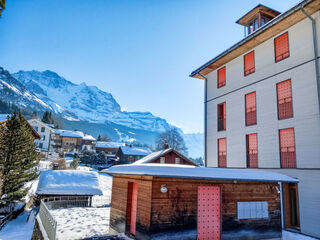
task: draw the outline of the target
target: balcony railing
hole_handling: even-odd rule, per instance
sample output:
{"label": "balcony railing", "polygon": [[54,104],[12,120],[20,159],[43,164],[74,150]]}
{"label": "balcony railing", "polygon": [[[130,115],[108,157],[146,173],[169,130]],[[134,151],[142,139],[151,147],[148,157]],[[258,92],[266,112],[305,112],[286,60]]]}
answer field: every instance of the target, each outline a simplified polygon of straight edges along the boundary
{"label": "balcony railing", "polygon": [[278,107],[278,115],[279,119],[283,119],[293,117],[292,99],[293,98],[290,97],[286,98],[279,100]]}
{"label": "balcony railing", "polygon": [[218,167],[221,168],[225,168],[226,166],[226,152],[221,152],[219,153],[218,162]]}
{"label": "balcony railing", "polygon": [[296,158],[295,154],[294,147],[284,147],[282,148],[281,149],[280,155],[281,159],[281,168],[296,168]]}
{"label": "balcony railing", "polygon": [[257,152],[252,150],[253,151],[249,151],[248,156],[248,167],[251,168],[258,168],[258,156]]}
{"label": "balcony railing", "polygon": [[246,113],[246,126],[253,125],[255,125],[257,123],[256,112],[256,108],[250,108],[252,109],[248,109],[248,111]]}
{"label": "balcony railing", "polygon": [[39,214],[39,216],[41,220],[41,222],[46,232],[48,237],[50,240],[54,240],[56,239],[56,235],[57,223],[56,221],[51,214],[47,207],[45,203],[41,200]]}
{"label": "balcony railing", "polygon": [[222,119],[218,119],[218,131],[226,130],[226,119],[224,118]]}

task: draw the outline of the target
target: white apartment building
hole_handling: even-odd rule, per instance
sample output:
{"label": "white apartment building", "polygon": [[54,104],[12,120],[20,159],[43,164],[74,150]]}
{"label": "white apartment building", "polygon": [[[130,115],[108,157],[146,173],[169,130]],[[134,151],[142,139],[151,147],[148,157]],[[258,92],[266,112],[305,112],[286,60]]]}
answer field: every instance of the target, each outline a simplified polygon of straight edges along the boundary
{"label": "white apartment building", "polygon": [[40,140],[35,139],[35,145],[36,143],[37,147],[43,151],[53,151],[54,137],[54,129],[50,127],[45,123],[38,119],[32,119],[28,121],[31,126],[37,131],[41,138]]}
{"label": "white apartment building", "polygon": [[191,77],[205,80],[205,163],[207,167],[252,168],[282,173],[300,180],[299,185],[292,184],[282,185],[282,227],[320,238],[320,91],[319,60],[320,38],[320,0],[305,0],[283,13],[278,12],[262,5],[256,7],[241,18],[237,22],[245,27],[245,38],[191,73]]}

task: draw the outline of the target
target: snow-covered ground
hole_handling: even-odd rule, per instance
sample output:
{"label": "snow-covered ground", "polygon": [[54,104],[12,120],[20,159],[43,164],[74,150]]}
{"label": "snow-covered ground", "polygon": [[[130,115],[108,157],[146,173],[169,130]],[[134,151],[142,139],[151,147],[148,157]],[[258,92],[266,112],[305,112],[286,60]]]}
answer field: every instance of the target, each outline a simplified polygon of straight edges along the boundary
{"label": "snow-covered ground", "polygon": [[34,225],[35,219],[35,215],[34,211],[30,210],[24,212],[15,219],[11,221],[1,229],[0,234],[0,239],[3,240],[30,240],[32,236]]}
{"label": "snow-covered ground", "polygon": [[79,239],[96,236],[108,234],[109,232],[109,221],[110,209],[109,207],[99,208],[69,208],[50,210],[50,212],[54,218],[57,222],[57,234],[56,236],[58,240],[67,239],[65,240]]}
{"label": "snow-covered ground", "polygon": [[102,190],[103,194],[102,196],[97,196],[99,195],[93,196],[92,203],[93,206],[104,206],[109,205],[111,201],[112,183],[112,178],[110,175],[104,174],[99,173],[98,175],[100,188]]}

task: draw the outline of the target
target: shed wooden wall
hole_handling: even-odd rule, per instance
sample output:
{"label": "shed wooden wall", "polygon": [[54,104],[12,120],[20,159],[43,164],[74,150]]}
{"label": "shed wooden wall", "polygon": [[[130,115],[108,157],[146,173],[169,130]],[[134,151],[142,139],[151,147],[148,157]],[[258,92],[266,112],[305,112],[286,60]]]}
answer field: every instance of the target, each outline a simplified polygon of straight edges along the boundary
{"label": "shed wooden wall", "polygon": [[[253,228],[258,227],[272,227],[281,228],[280,195],[275,188],[280,186],[276,183],[246,182],[240,182],[234,183],[230,181],[214,181],[186,179],[162,178],[153,178],[152,195],[151,224],[150,231],[155,232],[167,229],[176,229],[195,228],[197,224],[197,186],[222,186],[222,229],[225,230],[247,227]],[[269,219],[264,219],[237,220],[237,201],[268,201]],[[162,184],[167,184],[167,193],[161,193],[160,189]]]}
{"label": "shed wooden wall", "polygon": [[112,193],[111,205],[110,218],[110,227],[118,232],[129,232],[129,225],[126,225],[127,209],[128,183],[129,182],[136,182],[138,185],[138,193],[137,216],[137,234],[142,233],[148,231],[150,226],[151,208],[152,179],[152,177],[132,176],[113,176]]}

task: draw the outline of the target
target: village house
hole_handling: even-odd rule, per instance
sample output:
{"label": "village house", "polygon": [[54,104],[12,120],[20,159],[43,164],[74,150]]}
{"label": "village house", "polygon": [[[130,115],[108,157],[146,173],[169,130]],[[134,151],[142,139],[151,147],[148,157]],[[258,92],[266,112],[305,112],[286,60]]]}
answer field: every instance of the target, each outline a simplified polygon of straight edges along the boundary
{"label": "village house", "polygon": [[151,152],[151,150],[147,148],[143,147],[125,146],[120,146],[116,154],[117,159],[120,161],[117,161],[121,164],[133,163],[134,162],[150,154]]}
{"label": "village house", "polygon": [[174,164],[191,165],[196,166],[198,165],[182,154],[172,148],[167,149],[154,152],[146,156],[141,159],[136,161],[133,164]]}
{"label": "village house", "polygon": [[96,139],[92,136],[88,134],[84,134],[83,138],[82,139],[82,150],[84,150],[93,151],[95,147],[96,141]]}
{"label": "village house", "polygon": [[82,140],[84,136],[83,132],[79,131],[63,130],[58,129],[56,130],[55,131],[55,148],[59,149],[63,149],[63,151],[72,152],[76,152],[80,150],[81,150],[82,142]]}
{"label": "village house", "polygon": [[236,22],[244,27],[246,37],[191,73],[191,77],[204,79],[205,91],[204,99],[205,105],[205,166],[211,168],[254,169],[284,174],[300,180],[299,185],[289,184],[283,187],[283,203],[284,214],[282,221],[283,227],[309,235],[320,238],[320,193],[319,189],[320,181],[320,86],[319,65],[320,33],[319,29],[320,21],[320,0],[305,0],[282,13],[259,4]]}
{"label": "village house", "polygon": [[54,202],[51,204],[61,204],[61,206],[72,205],[73,201],[82,201],[84,206],[91,206],[92,202],[92,196],[97,195],[102,195],[102,191],[100,188],[98,177],[96,172],[92,172],[76,170],[48,170],[41,172],[40,176],[38,186],[36,191],[37,199],[46,202]]}
{"label": "village house", "polygon": [[125,143],[111,142],[101,141],[97,141],[95,148],[97,153],[102,152],[102,151],[109,155],[113,155],[113,157],[115,157],[117,152],[118,152],[119,147],[125,146]]}
{"label": "village house", "polygon": [[[235,239],[245,239],[250,235],[250,239],[273,238],[281,237],[282,202],[287,200],[288,195],[283,195],[283,191],[297,184],[298,180],[278,173],[232,169],[212,168],[173,164],[130,164],[114,166],[101,172],[113,175],[111,208],[110,213],[110,233],[123,232],[137,239],[154,239],[159,234],[163,237],[179,233],[179,239]],[[186,231],[188,236],[183,238]]]}
{"label": "village house", "polygon": [[54,139],[55,134],[54,129],[45,123],[38,119],[30,119],[32,120],[28,120],[29,124],[37,131],[41,138],[40,140],[35,140],[35,143],[40,150],[45,151],[53,151]]}
{"label": "village house", "polygon": [[[37,131],[30,125],[26,119],[25,119],[28,129],[30,129],[30,133],[31,132],[34,139],[36,140],[40,140],[41,138]],[[0,114],[0,125],[5,125],[5,124],[7,120],[8,116],[11,117],[11,114]]]}

